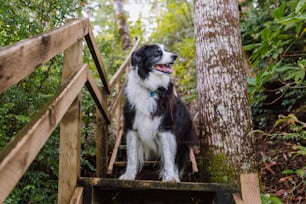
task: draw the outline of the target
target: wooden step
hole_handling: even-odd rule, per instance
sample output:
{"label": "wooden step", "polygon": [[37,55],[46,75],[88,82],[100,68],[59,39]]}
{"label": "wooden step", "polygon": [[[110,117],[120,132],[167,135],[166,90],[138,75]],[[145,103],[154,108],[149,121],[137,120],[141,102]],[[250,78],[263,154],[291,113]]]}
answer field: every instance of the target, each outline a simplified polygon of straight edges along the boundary
{"label": "wooden step", "polygon": [[[149,166],[155,166],[160,165],[160,161],[145,161],[143,164],[144,167]],[[127,163],[126,161],[116,161],[118,162],[114,162],[114,166],[117,166],[124,167],[128,164]]]}
{"label": "wooden step", "polygon": [[206,183],[178,182],[179,183],[171,182],[166,182],[142,180],[137,180],[133,181],[113,179],[103,178],[89,178],[83,177],[78,180],[79,185],[84,187],[84,203],[168,203],[186,203],[229,204],[233,204],[232,193],[238,192],[238,186],[226,184]]}

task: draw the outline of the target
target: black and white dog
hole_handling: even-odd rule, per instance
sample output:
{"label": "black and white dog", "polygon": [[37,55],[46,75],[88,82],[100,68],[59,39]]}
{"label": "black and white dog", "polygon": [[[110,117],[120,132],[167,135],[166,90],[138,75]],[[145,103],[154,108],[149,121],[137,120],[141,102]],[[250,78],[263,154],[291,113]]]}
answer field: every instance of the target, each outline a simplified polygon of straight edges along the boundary
{"label": "black and white dog", "polygon": [[134,180],[137,174],[142,168],[143,162],[153,156],[157,156],[161,158],[161,167],[160,176],[163,181],[172,181],[179,182],[189,157],[190,146],[194,145],[195,141],[193,124],[190,115],[182,101],[174,95],[173,88],[173,84],[171,80],[172,66],[176,59],[177,55],[168,51],[164,45],[156,44],[142,46],[132,54],[131,65],[131,69],[128,76],[128,82],[125,91],[124,122],[124,132],[127,142],[127,167],[125,173],[118,179]]}

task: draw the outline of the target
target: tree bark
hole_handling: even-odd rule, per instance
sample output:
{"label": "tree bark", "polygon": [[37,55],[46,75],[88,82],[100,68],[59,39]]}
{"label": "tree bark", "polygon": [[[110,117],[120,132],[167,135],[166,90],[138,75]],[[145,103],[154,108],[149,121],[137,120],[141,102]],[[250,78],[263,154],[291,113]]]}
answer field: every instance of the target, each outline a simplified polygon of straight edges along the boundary
{"label": "tree bark", "polygon": [[252,127],[252,123],[251,114],[247,92],[246,76],[244,68],[239,21],[238,1],[234,0],[195,0],[194,6],[195,41],[196,45],[198,94],[200,111],[200,141],[204,159],[204,171],[209,181],[222,182],[237,182],[238,175],[244,172],[249,172],[256,171],[256,161],[254,149],[254,138],[251,133]]}
{"label": "tree bark", "polygon": [[128,29],[128,25],[126,20],[126,16],[125,14],[122,0],[114,0],[113,5],[117,23],[118,27],[120,40],[122,49],[125,50],[129,47],[131,43],[130,36]]}

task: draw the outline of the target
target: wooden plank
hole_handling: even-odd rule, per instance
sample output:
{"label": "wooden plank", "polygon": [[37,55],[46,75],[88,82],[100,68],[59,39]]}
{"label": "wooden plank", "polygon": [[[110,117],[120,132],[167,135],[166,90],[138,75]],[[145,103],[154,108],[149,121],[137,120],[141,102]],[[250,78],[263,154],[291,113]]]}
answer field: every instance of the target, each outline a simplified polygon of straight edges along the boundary
{"label": "wooden plank", "polygon": [[192,148],[190,146],[190,155],[189,155],[192,166],[193,173],[198,172],[199,172],[197,164],[194,153]]}
{"label": "wooden plank", "polygon": [[110,161],[108,166],[107,173],[109,175],[111,175],[113,170],[113,167],[117,157],[119,146],[121,142],[122,136],[122,131],[121,129],[117,137],[116,138],[115,144],[113,150]]}
{"label": "wooden plank", "polygon": [[116,96],[115,100],[114,98],[113,101],[113,102],[110,106],[109,111],[110,113],[114,113],[118,106],[122,100],[123,96],[124,88],[122,87]]}
{"label": "wooden plank", "polygon": [[238,190],[237,186],[235,185],[228,184],[206,183],[181,182],[168,182],[141,180],[123,180],[104,178],[97,178],[81,177],[79,180],[79,184],[83,186],[84,185],[91,185],[95,187],[99,187],[107,189],[113,189],[117,190],[120,189],[143,190],[158,190],[181,191],[194,191],[211,192],[224,191],[233,192],[237,192]]}
{"label": "wooden plank", "polygon": [[86,84],[87,87],[96,104],[100,111],[103,115],[105,120],[106,120],[109,125],[111,120],[110,115],[108,111],[107,105],[106,102],[103,97],[101,92],[97,86],[93,77],[90,70],[88,70],[88,81]]}
{"label": "wooden plank", "polygon": [[84,189],[83,187],[77,187],[74,192],[72,197],[69,203],[72,204],[81,204],[83,203]]}
{"label": "wooden plank", "polygon": [[41,110],[18,134],[3,150],[0,155],[0,203],[3,203],[6,198],[22,176],[30,165],[53,131],[62,118],[65,113],[83,87],[87,79],[87,67],[84,66],[64,84],[59,91],[50,102],[47,103]]}
{"label": "wooden plank", "polygon": [[117,135],[115,144],[112,154],[110,161],[107,168],[107,174],[110,175],[113,173],[114,164],[116,160],[118,152],[119,147],[121,142],[122,136],[122,130],[121,128],[118,135]]}
{"label": "wooden plank", "polygon": [[[81,93],[75,99],[61,120],[60,133],[59,175],[58,190],[58,204],[67,204],[70,200],[77,185],[77,180],[80,175],[80,157],[81,139],[80,135],[81,125]],[[62,79],[62,83],[65,83],[69,76],[82,65],[82,41],[78,39],[72,46],[65,50],[64,55],[63,62]],[[87,77],[88,71],[85,76]]]}
{"label": "wooden plank", "polygon": [[130,59],[132,54],[137,48],[139,46],[140,40],[139,38],[136,38],[136,40],[132,48],[126,58],[124,62],[123,62],[110,81],[110,89],[113,90],[115,86],[118,82],[123,74],[129,66]]}
{"label": "wooden plank", "polygon": [[36,37],[21,41],[11,46],[0,49],[0,94],[6,90],[10,87],[17,83],[35,70],[35,68],[49,60],[73,44],[76,40],[80,39],[88,33],[88,25],[89,23],[88,19],[78,19],[80,20],[75,20],[61,27],[46,33],[44,33]]}
{"label": "wooden plank", "polygon": [[99,49],[98,49],[96,41],[94,36],[92,32],[91,26],[89,24],[89,29],[88,33],[85,37],[87,44],[92,56],[98,72],[103,85],[103,87],[106,93],[110,94],[111,92],[111,91],[107,77],[107,76],[103,62],[101,56]]}
{"label": "wooden plank", "polygon": [[244,203],[251,204],[261,204],[261,200],[260,193],[259,184],[258,175],[254,173],[250,173],[248,174],[242,174],[240,175],[241,189],[242,199]]}
{"label": "wooden plank", "polygon": [[233,193],[233,198],[236,204],[247,204],[243,202],[241,197],[239,193]]}
{"label": "wooden plank", "polygon": [[107,171],[108,153],[108,127],[106,122],[103,118],[99,110],[97,110],[96,113],[96,117],[97,123],[95,139],[96,139],[96,171],[97,177],[102,177],[106,176]]}
{"label": "wooden plank", "polygon": [[260,193],[259,184],[258,175],[254,173],[250,173],[248,174],[244,174],[240,175],[241,196],[239,193],[234,193],[233,196],[234,200],[236,204],[261,204],[261,200]]}
{"label": "wooden plank", "polygon": [[[151,166],[160,165],[160,161],[144,161],[143,165],[144,167],[147,166]],[[127,165],[127,161],[118,161],[114,162],[115,167],[116,166],[120,166],[123,167]]]}

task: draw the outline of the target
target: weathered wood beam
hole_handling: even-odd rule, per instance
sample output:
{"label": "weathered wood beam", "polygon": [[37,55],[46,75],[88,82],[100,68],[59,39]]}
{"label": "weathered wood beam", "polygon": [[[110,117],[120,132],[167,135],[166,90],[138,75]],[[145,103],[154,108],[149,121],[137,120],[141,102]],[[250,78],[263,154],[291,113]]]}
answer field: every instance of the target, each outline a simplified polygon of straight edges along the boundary
{"label": "weathered wood beam", "polygon": [[0,203],[3,203],[11,191],[28,168],[53,131],[60,121],[65,113],[79,93],[87,80],[87,66],[84,66],[64,84],[56,95],[36,115],[18,134],[12,141],[8,143],[4,149],[0,154]]}
{"label": "weathered wood beam", "polygon": [[104,99],[101,92],[97,86],[93,77],[90,70],[88,70],[88,81],[86,84],[87,87],[97,106],[101,113],[104,117],[108,124],[110,124],[110,119],[111,121],[110,115],[108,111],[107,105],[105,100]]}
{"label": "weathered wood beam", "polygon": [[[80,161],[81,139],[81,99],[82,97],[80,91],[79,93],[63,117],[60,124],[60,137],[59,160],[59,170],[58,193],[58,204],[67,204],[70,200],[77,185],[77,180],[80,175]],[[83,48],[81,40],[76,40],[74,44],[64,51],[63,63],[62,76],[62,83],[64,83],[68,80],[70,75],[78,70],[82,64],[82,50]],[[88,80],[88,67],[84,66],[87,72],[85,75]]]}
{"label": "weathered wood beam", "polygon": [[107,77],[107,76],[103,62],[101,56],[99,49],[98,49],[96,41],[94,36],[92,32],[91,26],[89,24],[89,31],[87,35],[85,37],[87,44],[92,56],[98,72],[101,80],[102,80],[103,87],[106,92],[106,93],[110,94],[111,92],[111,91]]}
{"label": "weathered wood beam", "polygon": [[83,187],[77,187],[74,192],[72,197],[69,203],[70,204],[81,204],[83,203],[84,189]]}
{"label": "weathered wood beam", "polygon": [[254,173],[250,173],[248,174],[242,174],[240,175],[241,195],[238,193],[234,193],[233,196],[234,199],[236,204],[261,204],[261,200],[260,193],[259,185],[258,174]]}
{"label": "weathered wood beam", "polygon": [[192,165],[192,169],[193,173],[198,172],[199,172],[195,156],[192,148],[190,146],[190,152],[189,157]]}
{"label": "weathered wood beam", "polygon": [[166,182],[142,180],[123,180],[104,178],[96,178],[82,177],[79,179],[79,183],[81,186],[86,185],[92,185],[92,186],[116,190],[121,189],[144,190],[160,190],[183,191],[199,191],[208,192],[227,191],[234,192],[238,191],[237,186],[229,184],[205,183],[181,182]]}
{"label": "weathered wood beam", "polygon": [[88,27],[89,23],[88,19],[78,19],[71,22],[63,26],[48,32],[40,35],[36,37],[21,41],[11,46],[0,49],[0,94],[6,90],[10,87],[17,83],[33,72],[36,68],[46,62],[66,49],[79,39],[80,39],[88,33]]}
{"label": "weathered wood beam", "polygon": [[124,88],[122,87],[117,94],[115,98],[114,100],[113,98],[113,103],[110,105],[109,112],[113,114],[118,107],[118,106],[122,100],[123,98],[123,96]]}
{"label": "weathered wood beam", "polygon": [[115,143],[111,157],[107,170],[107,174],[110,175],[112,174],[114,164],[116,160],[118,152],[119,146],[121,142],[122,136],[122,130],[120,130],[118,135],[117,135]]}

